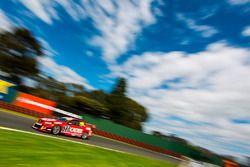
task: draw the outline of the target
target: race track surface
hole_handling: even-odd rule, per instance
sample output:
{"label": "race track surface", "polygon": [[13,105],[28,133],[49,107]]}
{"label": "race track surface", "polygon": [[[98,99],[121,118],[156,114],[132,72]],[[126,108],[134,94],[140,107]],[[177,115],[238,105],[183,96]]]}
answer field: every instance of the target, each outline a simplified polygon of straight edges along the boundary
{"label": "race track surface", "polygon": [[[57,136],[59,137],[67,139],[76,141],[80,141],[93,145],[99,146],[116,150],[130,153],[146,157],[167,161],[169,162],[180,163],[181,161],[175,158],[159,153],[144,149],[137,147],[112,140],[94,135],[88,140],[84,140],[84,141],[78,138],[62,136]],[[1,108],[0,110],[0,126],[2,126],[16,129],[28,131],[37,133],[41,133],[45,134],[45,133],[37,131],[31,128],[34,122],[34,120],[29,118],[24,117],[9,113],[1,111]],[[50,135],[52,134],[48,134],[46,135]]]}

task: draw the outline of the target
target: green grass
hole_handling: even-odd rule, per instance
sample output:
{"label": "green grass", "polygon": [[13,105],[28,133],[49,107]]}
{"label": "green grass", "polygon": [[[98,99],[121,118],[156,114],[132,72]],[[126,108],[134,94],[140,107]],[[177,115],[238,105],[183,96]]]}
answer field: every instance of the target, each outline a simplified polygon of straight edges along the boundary
{"label": "green grass", "polygon": [[155,160],[148,158],[127,154],[120,153],[103,149],[60,140],[18,132],[16,132],[0,129],[0,166],[3,167],[19,166],[28,167],[34,166],[39,167],[43,166],[60,167],[78,167],[82,166],[87,167],[105,167],[109,166],[120,167],[125,167],[129,166],[134,167],[174,167],[178,165],[169,163],[163,161]]}

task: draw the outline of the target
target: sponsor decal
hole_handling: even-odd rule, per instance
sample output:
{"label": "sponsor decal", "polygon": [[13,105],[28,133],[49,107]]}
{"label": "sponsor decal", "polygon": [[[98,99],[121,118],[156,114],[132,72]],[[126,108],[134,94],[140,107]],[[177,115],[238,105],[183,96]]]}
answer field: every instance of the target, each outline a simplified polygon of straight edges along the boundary
{"label": "sponsor decal", "polygon": [[0,93],[3,94],[8,94],[8,91],[10,87],[16,86],[16,85],[10,82],[0,79]]}
{"label": "sponsor decal", "polygon": [[67,125],[63,127],[62,132],[69,132],[70,127],[71,126]]}
{"label": "sponsor decal", "polygon": [[44,99],[28,94],[20,92],[14,103],[16,105],[22,107],[39,112],[47,114],[52,114],[52,111],[56,105],[56,103],[55,102]]}
{"label": "sponsor decal", "polygon": [[15,87],[17,85],[15,84],[2,79],[0,79],[0,100],[2,100],[6,101],[7,96],[8,97],[11,98],[9,97],[12,93],[10,92],[13,92],[11,88]]}
{"label": "sponsor decal", "polygon": [[85,129],[90,131],[91,129],[92,128],[88,127]]}
{"label": "sponsor decal", "polygon": [[63,127],[62,132],[66,132],[75,133],[82,133],[83,131],[83,129],[71,127],[68,125],[67,125]]}
{"label": "sponsor decal", "polygon": [[70,132],[75,133],[82,133],[83,131],[83,129],[75,128],[71,127],[70,130]]}
{"label": "sponsor decal", "polygon": [[57,121],[54,119],[46,118],[42,118],[41,120],[46,121]]}
{"label": "sponsor decal", "polygon": [[83,118],[80,116],[66,111],[56,108],[56,102],[55,102],[41,98],[28,94],[20,92],[19,92],[16,98],[13,103],[15,105],[22,107],[39,112],[47,114],[52,115],[53,112],[55,112],[68,116],[81,119]]}

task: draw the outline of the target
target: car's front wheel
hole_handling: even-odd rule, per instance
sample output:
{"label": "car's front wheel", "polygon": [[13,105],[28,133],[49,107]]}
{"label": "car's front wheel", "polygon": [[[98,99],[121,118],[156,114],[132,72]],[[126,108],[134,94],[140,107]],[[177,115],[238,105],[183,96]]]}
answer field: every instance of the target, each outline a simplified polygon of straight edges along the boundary
{"label": "car's front wheel", "polygon": [[82,139],[84,140],[88,139],[88,134],[89,133],[85,132],[82,134]]}
{"label": "car's front wheel", "polygon": [[61,129],[59,125],[55,125],[52,129],[52,134],[56,135],[59,134]]}

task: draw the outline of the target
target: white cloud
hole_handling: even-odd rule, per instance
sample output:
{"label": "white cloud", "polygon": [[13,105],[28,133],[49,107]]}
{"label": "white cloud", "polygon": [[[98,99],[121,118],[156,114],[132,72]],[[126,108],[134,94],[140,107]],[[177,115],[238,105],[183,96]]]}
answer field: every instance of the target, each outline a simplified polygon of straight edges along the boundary
{"label": "white cloud", "polygon": [[81,19],[86,17],[86,14],[82,6],[78,4],[73,2],[74,1],[64,0],[57,0],[58,4],[59,4],[64,7],[65,11],[75,20],[77,21],[81,20]]}
{"label": "white cloud", "polygon": [[86,17],[85,11],[84,11],[83,7],[72,1],[64,0],[57,0],[53,1],[49,0],[21,0],[20,2],[35,15],[43,21],[48,24],[53,24],[53,20],[56,19],[56,20],[60,19],[58,13],[57,8],[58,6],[62,6],[64,8],[65,12],[69,14],[74,20],[78,21]]}
{"label": "white cloud", "polygon": [[40,68],[43,72],[44,73],[51,76],[56,80],[66,83],[73,83],[80,84],[84,86],[88,89],[93,89],[93,87],[92,86],[88,84],[87,80],[78,74],[70,68],[66,66],[58,64],[50,57],[39,57],[38,60],[40,64]]}
{"label": "white cloud", "polygon": [[250,36],[250,26],[247,26],[247,28],[246,26],[242,32],[242,35],[248,37]]}
{"label": "white cloud", "polygon": [[40,70],[45,74],[51,76],[56,80],[66,83],[74,83],[82,85],[86,88],[91,90],[94,89],[88,82],[85,78],[76,73],[75,71],[68,67],[63,65],[57,64],[52,58],[58,54],[57,51],[54,50],[47,41],[42,38],[39,37],[38,39],[40,42],[43,48],[43,50],[44,56],[42,57],[37,58],[38,61],[40,66]]}
{"label": "white cloud", "polygon": [[7,31],[11,30],[13,24],[11,20],[7,17],[3,10],[0,9],[0,19],[1,17],[0,22],[0,32],[3,31]]}
{"label": "white cloud", "polygon": [[229,3],[233,5],[240,5],[250,3],[250,0],[229,0]]}
{"label": "white cloud", "polygon": [[20,2],[33,13],[42,20],[48,24],[52,24],[53,21],[51,20],[54,18],[58,18],[56,11],[54,10],[54,6],[52,5],[56,4],[52,1],[50,0],[21,0]]}
{"label": "white cloud", "polygon": [[115,60],[122,54],[126,52],[133,43],[136,37],[141,31],[143,27],[151,24],[155,22],[155,19],[152,11],[151,10],[151,0],[135,1],[117,1],[109,0],[97,1],[94,3],[88,0],[82,0],[81,3],[76,3],[72,1],[62,0],[51,1],[49,0],[21,0],[21,3],[27,8],[35,15],[42,20],[48,24],[52,24],[54,19],[60,19],[57,10],[57,6],[62,6],[64,9],[74,20],[78,21],[87,17],[91,18],[96,28],[100,31],[100,35],[95,36],[91,41],[91,43],[99,47],[103,50],[104,60],[109,63],[115,63]]}
{"label": "white cloud", "polygon": [[88,14],[92,19],[96,27],[101,33],[101,35],[93,37],[92,44],[99,46],[102,48],[104,56],[104,60],[109,63],[115,63],[115,60],[122,54],[126,52],[133,43],[136,37],[141,31],[144,26],[151,24],[155,21],[153,14],[151,12],[151,0],[135,1],[136,2],[126,1],[111,1],[113,0],[98,1],[94,4],[87,0],[83,0],[83,4]]}
{"label": "white cloud", "polygon": [[90,57],[94,56],[94,53],[93,52],[88,50],[88,51],[85,52],[86,55]]}
{"label": "white cloud", "polygon": [[214,28],[214,27],[206,25],[201,25],[197,24],[195,20],[186,17],[182,14],[177,14],[177,18],[181,21],[183,21],[188,27],[189,28],[195,31],[200,32],[202,36],[206,38],[209,37],[213,36],[214,35],[219,32]]}
{"label": "white cloud", "polygon": [[[181,52],[157,53],[145,53],[142,55],[137,55],[132,57],[122,65],[112,67],[113,75],[127,77],[129,86],[129,96],[135,99],[139,102],[147,107],[150,113],[152,120],[144,125],[147,131],[155,129],[167,133],[176,133],[188,139],[194,143],[203,146],[221,153],[229,153],[233,152],[238,155],[250,154],[250,132],[249,125],[232,123],[230,119],[250,119],[250,105],[249,101],[250,97],[250,50],[245,48],[239,48],[231,46],[222,41],[209,45],[205,51],[192,54]],[[246,145],[238,152],[225,145],[235,145],[235,141]],[[168,119],[172,114],[190,122],[186,123],[182,121]],[[205,138],[200,138],[203,136],[209,136]],[[247,150],[246,154],[243,150],[243,149]]]}
{"label": "white cloud", "polygon": [[47,41],[42,38],[38,37],[40,38],[37,38],[40,43],[41,43],[43,50],[43,54],[46,56],[50,56],[50,57],[54,56],[58,54],[58,52],[53,49]]}

